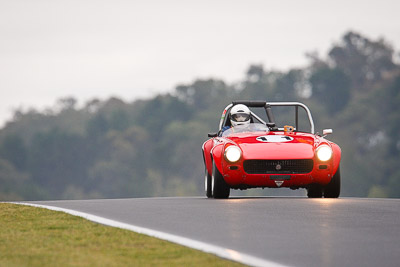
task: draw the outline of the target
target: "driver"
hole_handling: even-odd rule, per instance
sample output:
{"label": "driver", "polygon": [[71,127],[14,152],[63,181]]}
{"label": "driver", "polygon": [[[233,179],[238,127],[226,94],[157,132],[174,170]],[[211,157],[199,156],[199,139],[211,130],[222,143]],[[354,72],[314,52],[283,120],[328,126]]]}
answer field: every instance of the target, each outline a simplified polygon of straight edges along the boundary
{"label": "driver", "polygon": [[[232,127],[242,125],[242,126],[246,126],[250,125],[251,114],[250,110],[247,106],[242,104],[238,104],[231,108],[230,115],[230,120]],[[223,127],[222,132],[223,132],[228,129],[231,128],[230,126],[227,126]]]}

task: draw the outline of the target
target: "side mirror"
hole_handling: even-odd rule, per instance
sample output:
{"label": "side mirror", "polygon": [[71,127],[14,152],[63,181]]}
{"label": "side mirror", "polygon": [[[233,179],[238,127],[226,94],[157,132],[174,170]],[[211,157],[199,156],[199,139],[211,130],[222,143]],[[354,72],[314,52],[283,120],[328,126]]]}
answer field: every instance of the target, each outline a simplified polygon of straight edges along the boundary
{"label": "side mirror", "polygon": [[323,132],[323,136],[326,136],[333,133],[333,130],[331,129],[324,129]]}
{"label": "side mirror", "polygon": [[208,137],[216,137],[219,135],[216,133],[208,133]]}

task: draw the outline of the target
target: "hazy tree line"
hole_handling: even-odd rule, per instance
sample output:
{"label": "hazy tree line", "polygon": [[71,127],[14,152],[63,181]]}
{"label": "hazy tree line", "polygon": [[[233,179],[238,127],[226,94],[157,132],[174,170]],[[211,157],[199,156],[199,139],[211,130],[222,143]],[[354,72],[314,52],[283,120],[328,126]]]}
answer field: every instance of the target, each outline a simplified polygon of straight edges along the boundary
{"label": "hazy tree line", "polygon": [[395,60],[395,50],[384,40],[371,40],[354,32],[347,32],[322,58],[316,53],[308,53],[309,63],[307,67],[285,71],[265,70],[262,65],[251,65],[240,82],[233,85],[217,79],[199,79],[190,84],[179,84],[173,92],[156,96],[148,100],[140,100],[130,103],[114,98],[103,101],[93,100],[78,108],[75,98],[65,98],[58,101],[56,107],[43,111],[16,111],[13,120],[0,130],[0,200],[30,199],[58,199],[198,195],[203,194],[204,172],[201,151],[202,142],[206,140],[208,132],[216,131],[222,109],[231,101],[237,99],[250,99],[274,101],[298,101],[306,103],[312,110],[317,129],[320,133],[323,128],[334,128],[334,133],[330,138],[342,147],[343,156],[342,161],[343,195],[378,197],[400,197],[400,105],[400,66]]}

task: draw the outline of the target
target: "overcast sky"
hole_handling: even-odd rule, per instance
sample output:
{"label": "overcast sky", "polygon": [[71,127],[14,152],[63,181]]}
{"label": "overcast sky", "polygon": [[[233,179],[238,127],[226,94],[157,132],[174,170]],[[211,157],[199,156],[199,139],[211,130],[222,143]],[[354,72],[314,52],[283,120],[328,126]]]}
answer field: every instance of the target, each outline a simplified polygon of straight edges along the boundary
{"label": "overcast sky", "polygon": [[383,37],[393,45],[396,51],[400,51],[400,0],[336,0],[332,1],[314,0],[282,0],[278,1],[260,0],[145,0],[141,1],[129,0],[0,0],[0,126],[11,117],[14,109],[22,107],[34,107],[40,109],[52,106],[60,97],[73,96],[83,103],[89,99],[116,96],[128,101],[162,92],[171,91],[178,83],[189,83],[198,78],[218,77],[230,83],[240,80],[251,63],[263,64],[266,69],[286,70],[293,67],[300,67],[306,64],[305,52],[317,51],[324,56],[333,43],[338,41],[347,30],[354,30],[372,39]]}

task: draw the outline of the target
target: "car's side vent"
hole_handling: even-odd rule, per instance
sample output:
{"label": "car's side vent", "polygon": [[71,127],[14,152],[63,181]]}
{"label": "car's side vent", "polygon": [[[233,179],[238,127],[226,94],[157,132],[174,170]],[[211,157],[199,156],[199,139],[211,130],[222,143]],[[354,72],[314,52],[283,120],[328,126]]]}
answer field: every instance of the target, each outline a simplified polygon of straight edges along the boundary
{"label": "car's side vent", "polygon": [[298,159],[294,160],[248,160],[244,161],[243,165],[244,167],[244,171],[249,174],[297,174],[308,173],[312,171],[314,164],[313,159]]}

